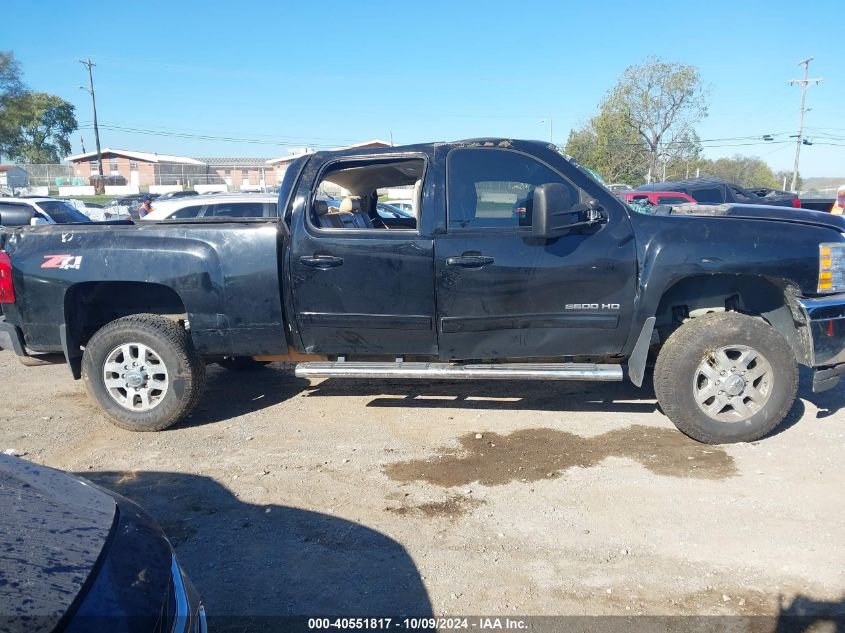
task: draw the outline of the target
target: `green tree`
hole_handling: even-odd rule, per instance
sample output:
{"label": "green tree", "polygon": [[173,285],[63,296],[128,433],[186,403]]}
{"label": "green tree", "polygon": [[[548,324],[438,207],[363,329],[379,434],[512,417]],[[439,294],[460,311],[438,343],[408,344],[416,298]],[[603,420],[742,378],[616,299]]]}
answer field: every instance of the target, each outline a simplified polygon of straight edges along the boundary
{"label": "green tree", "polygon": [[71,148],[69,137],[78,127],[73,105],[56,96],[46,93],[29,91],[23,83],[21,67],[11,51],[0,51],[0,156],[23,162],[40,163],[56,163],[69,153]]}
{"label": "green tree", "polygon": [[580,129],[571,131],[565,147],[565,152],[573,157],[580,163],[599,173],[609,182],[639,182],[645,179],[645,146],[641,139],[634,133],[617,110],[610,108],[606,99],[601,106],[599,114],[589,120],[585,126]]}
{"label": "green tree", "polygon": [[607,180],[633,183],[645,181],[649,173],[654,181],[683,173],[700,158],[700,142],[693,126],[707,115],[705,90],[696,67],[648,58],[645,63],[627,68],[614,87],[601,102],[598,114],[580,129],[571,131],[565,150],[580,162],[602,174]]}
{"label": "green tree", "polygon": [[41,92],[24,92],[22,95],[5,100],[3,113],[4,125],[13,136],[7,143],[4,152],[12,160],[31,163],[57,163],[70,152],[71,147],[69,137],[78,127],[73,105],[56,96]]}
{"label": "green tree", "polygon": [[0,51],[0,102],[9,97],[20,95],[24,90],[20,65],[14,58],[14,54],[10,51]]}
{"label": "green tree", "polygon": [[772,188],[780,188],[782,184],[767,163],[759,158],[750,156],[736,155],[731,158],[722,158],[702,161],[699,168],[701,177],[713,177],[720,178],[747,188],[767,187]]}
{"label": "green tree", "polygon": [[[778,183],[778,188],[788,188],[791,184],[792,180],[792,170],[780,170],[775,173],[775,177]],[[802,190],[804,184],[799,172],[796,181],[796,186],[798,191]],[[784,178],[787,185],[784,187]]]}
{"label": "green tree", "polygon": [[19,63],[14,58],[14,54],[10,51],[0,51],[0,157],[7,155],[7,148],[15,137],[15,128],[8,119],[7,113],[8,103],[15,98],[21,95],[24,91],[24,86],[21,78],[22,74]]}
{"label": "green tree", "polygon": [[683,158],[698,151],[698,139],[693,126],[707,116],[706,91],[702,83],[699,72],[695,66],[663,61],[655,57],[648,57],[643,64],[628,66],[609,95],[608,103],[619,112],[625,122],[645,142],[649,170],[653,179],[660,177],[662,164]]}

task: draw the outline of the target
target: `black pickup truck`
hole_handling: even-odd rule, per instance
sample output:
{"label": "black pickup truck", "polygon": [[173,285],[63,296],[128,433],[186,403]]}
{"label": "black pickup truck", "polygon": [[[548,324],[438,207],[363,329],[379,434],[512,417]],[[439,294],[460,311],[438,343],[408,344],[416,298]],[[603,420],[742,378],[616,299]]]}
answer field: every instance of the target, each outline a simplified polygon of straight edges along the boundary
{"label": "black pickup truck", "polygon": [[[279,219],[214,219],[13,228],[0,232],[0,341],[24,358],[59,352],[90,395],[119,426],[138,431],[164,429],[187,414],[200,397],[207,363],[216,362],[235,369],[273,360],[295,362],[298,377],[630,381],[640,386],[654,358],[654,387],[663,412],[685,433],[703,442],[749,441],[767,434],[784,418],[795,400],[799,363],[814,369],[813,388],[818,391],[835,386],[845,366],[845,218],[787,207],[728,205],[686,205],[644,214],[631,209],[550,143],[478,138],[457,142],[309,154],[292,162],[280,186]],[[405,187],[413,202],[413,217],[381,217],[376,206],[387,188]],[[341,198],[327,201],[322,190],[342,190]]]}

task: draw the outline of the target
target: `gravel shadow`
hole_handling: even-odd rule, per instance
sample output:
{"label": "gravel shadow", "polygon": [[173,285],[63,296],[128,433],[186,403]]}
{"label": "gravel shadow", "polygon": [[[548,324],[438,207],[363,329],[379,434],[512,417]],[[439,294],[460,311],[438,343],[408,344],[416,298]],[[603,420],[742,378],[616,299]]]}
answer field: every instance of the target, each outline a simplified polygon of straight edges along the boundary
{"label": "gravel shadow", "polygon": [[176,429],[202,425],[222,421],[271,407],[297,395],[309,387],[309,380],[295,378],[292,372],[270,366],[248,371],[231,371],[215,365],[208,365],[207,370],[207,377],[205,389],[196,407],[190,415],[172,428]]}
{"label": "gravel shadow", "polygon": [[294,623],[283,619],[292,616],[431,616],[432,606],[413,559],[399,543],[372,529],[333,516],[275,504],[256,505],[240,501],[227,488],[209,477],[169,472],[86,472],[80,475],[139,503],[160,523],[176,549],[181,562],[201,594],[210,618],[210,630],[264,630]]}

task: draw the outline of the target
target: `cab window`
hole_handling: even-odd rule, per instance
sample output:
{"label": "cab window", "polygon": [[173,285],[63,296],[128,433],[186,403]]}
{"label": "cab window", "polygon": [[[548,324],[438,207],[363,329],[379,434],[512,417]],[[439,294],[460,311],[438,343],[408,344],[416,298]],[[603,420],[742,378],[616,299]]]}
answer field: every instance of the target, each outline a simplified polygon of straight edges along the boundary
{"label": "cab window", "polygon": [[[334,162],[323,172],[311,197],[308,218],[313,227],[321,229],[340,229],[353,230],[370,229],[413,230],[418,228],[425,163],[424,158],[388,157],[371,160],[351,159]],[[383,202],[399,195],[410,200],[411,210],[406,214],[390,213]]]}
{"label": "cab window", "polygon": [[588,199],[585,193],[561,175],[532,157],[515,151],[500,149],[461,148],[450,151],[447,160],[447,213],[449,230],[474,229],[526,229],[532,226],[533,190],[540,185],[548,183],[560,183],[570,188],[570,200],[583,201]]}
{"label": "cab window", "polygon": [[723,193],[719,188],[714,187],[712,188],[704,188],[695,190],[690,192],[689,195],[699,203],[719,204],[725,201]]}

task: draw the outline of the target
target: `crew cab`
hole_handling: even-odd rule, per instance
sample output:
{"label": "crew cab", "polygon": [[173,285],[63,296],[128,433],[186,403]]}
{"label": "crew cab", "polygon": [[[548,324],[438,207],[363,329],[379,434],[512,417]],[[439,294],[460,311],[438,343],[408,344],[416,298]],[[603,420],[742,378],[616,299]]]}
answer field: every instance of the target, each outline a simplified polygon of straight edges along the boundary
{"label": "crew cab", "polygon": [[[845,366],[845,218],[787,207],[685,204],[644,215],[633,210],[550,143],[501,139],[477,139],[376,149],[318,152],[295,159],[286,171],[279,191],[277,218],[212,218],[10,229],[0,233],[0,341],[23,357],[59,353],[91,396],[120,427],[142,431],[164,429],[185,416],[200,398],[207,363],[219,362],[234,369],[271,361],[295,362],[297,376],[318,378],[632,381],[641,386],[652,363],[655,393],[663,411],[683,432],[703,442],[746,441],[762,437],[778,425],[794,404],[800,363],[813,369],[814,390],[834,387]],[[411,218],[381,217],[378,197],[400,186],[410,191]],[[343,191],[340,201],[327,200],[322,190]]]}

